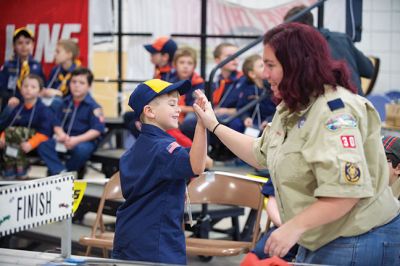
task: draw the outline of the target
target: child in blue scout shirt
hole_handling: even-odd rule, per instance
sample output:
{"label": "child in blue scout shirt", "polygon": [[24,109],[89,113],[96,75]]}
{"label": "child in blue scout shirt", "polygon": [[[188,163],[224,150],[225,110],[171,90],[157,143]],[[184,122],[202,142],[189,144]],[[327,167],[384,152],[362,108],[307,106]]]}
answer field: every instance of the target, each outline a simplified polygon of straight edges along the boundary
{"label": "child in blue scout shirt", "polygon": [[29,29],[22,27],[14,31],[13,41],[14,55],[12,59],[5,62],[0,71],[0,93],[2,100],[2,106],[5,107],[9,98],[15,95],[18,99],[23,100],[20,91],[21,85],[24,78],[30,73],[38,75],[44,80],[44,75],[40,63],[33,59],[32,54],[34,47],[34,35]]}
{"label": "child in blue scout shirt", "polygon": [[248,57],[245,60],[242,67],[244,75],[244,81],[241,86],[241,91],[237,105],[237,109],[239,110],[254,100],[258,98],[263,94],[269,95],[267,98],[258,103],[255,107],[250,109],[245,113],[241,117],[244,125],[246,129],[250,128],[251,130],[244,130],[245,134],[251,134],[251,132],[259,133],[253,136],[257,138],[259,134],[272,119],[276,109],[276,105],[272,100],[272,94],[268,82],[263,80],[264,63],[260,55],[255,54]]}
{"label": "child in blue scout shirt", "polygon": [[[88,68],[77,68],[71,73],[70,90],[71,95],[67,96],[63,101],[62,110],[56,114],[56,120],[54,128],[55,138],[49,140],[41,144],[38,149],[39,154],[45,162],[51,175],[57,174],[65,170],[70,171],[79,171],[85,164],[97,147],[98,140],[105,129],[104,119],[101,107],[91,96],[89,92],[93,79],[93,74]],[[64,165],[61,161],[56,151],[63,153],[69,152],[70,157]]]}
{"label": "child in blue scout shirt", "polygon": [[78,59],[79,53],[79,48],[76,42],[68,39],[69,40],[62,40],[58,41],[55,52],[55,63],[57,64],[52,70],[50,74],[49,79],[44,90],[42,90],[41,96],[53,107],[56,109],[61,107],[62,103],[62,98],[69,94],[69,84],[71,77],[71,72],[77,68],[80,67],[81,63]]}
{"label": "child in blue scout shirt", "polygon": [[174,72],[172,66],[172,61],[175,53],[177,49],[177,45],[175,41],[168,37],[161,37],[156,39],[153,43],[145,45],[144,44],[144,48],[151,54],[151,62],[155,65],[155,70],[153,78],[158,79],[164,80],[170,82],[174,77]]}
{"label": "child in blue scout shirt", "polygon": [[12,179],[16,177],[19,179],[25,179],[27,176],[27,171],[29,167],[29,163],[25,155],[37,147],[43,142],[49,139],[52,135],[51,119],[53,116],[52,112],[42,103],[39,97],[40,91],[43,87],[43,82],[38,75],[30,74],[24,78],[21,89],[21,93],[24,101],[20,103],[15,97],[15,101],[10,100],[8,105],[2,112],[0,120],[0,127],[2,132],[0,140],[0,147],[4,149],[2,164],[3,176],[7,179]]}
{"label": "child in blue scout shirt", "polygon": [[[180,110],[178,103],[178,97],[191,89],[190,81],[186,80],[172,84],[158,79],[153,79],[140,84],[135,89],[129,99],[129,106],[134,110],[136,117],[141,119],[142,124],[141,133],[135,143],[120,159],[120,166],[121,186],[123,195],[126,200],[118,209],[112,257],[118,259],[155,262],[159,263],[186,264],[185,236],[182,228],[186,183],[188,179],[203,172],[205,167],[206,153],[206,131],[202,124],[198,122],[192,146],[189,152],[178,144],[175,139],[168,134],[166,130],[178,127],[178,121]],[[207,98],[201,93],[196,91],[197,98],[196,103],[200,108],[204,108]]]}

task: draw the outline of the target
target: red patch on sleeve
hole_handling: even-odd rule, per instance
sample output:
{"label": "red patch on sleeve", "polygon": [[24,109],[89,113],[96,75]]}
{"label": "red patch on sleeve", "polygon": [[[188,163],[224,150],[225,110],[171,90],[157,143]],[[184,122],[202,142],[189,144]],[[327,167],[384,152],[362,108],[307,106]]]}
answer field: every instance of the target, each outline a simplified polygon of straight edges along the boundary
{"label": "red patch on sleeve", "polygon": [[356,148],[355,137],[352,135],[342,135],[344,136],[340,136],[341,141],[344,148]]}

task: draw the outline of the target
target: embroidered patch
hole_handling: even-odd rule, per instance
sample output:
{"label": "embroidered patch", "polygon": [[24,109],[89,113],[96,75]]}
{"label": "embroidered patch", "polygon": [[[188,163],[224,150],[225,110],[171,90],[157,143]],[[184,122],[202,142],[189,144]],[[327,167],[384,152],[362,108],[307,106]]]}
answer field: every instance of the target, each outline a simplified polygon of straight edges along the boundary
{"label": "embroidered patch", "polygon": [[344,135],[340,136],[341,141],[344,148],[356,148],[356,146],[355,139],[353,135]]}
{"label": "embroidered patch", "polygon": [[360,169],[357,164],[349,162],[345,162],[343,172],[344,170],[343,176],[346,182],[346,183],[353,184],[358,184],[358,181],[359,183],[361,177],[361,173]]}
{"label": "embroidered patch", "polygon": [[171,154],[172,154],[174,150],[178,147],[180,147],[180,146],[177,142],[174,142],[170,143],[167,147],[167,151]]}
{"label": "embroidered patch", "polygon": [[298,122],[298,128],[302,128],[303,127],[306,120],[306,116],[305,118],[304,116],[300,118]]}
{"label": "embroidered patch", "polygon": [[102,108],[97,108],[93,110],[93,114],[97,117],[98,117],[100,122],[103,123],[104,123],[105,120]]}
{"label": "embroidered patch", "polygon": [[340,114],[329,118],[326,122],[325,125],[327,129],[331,131],[335,131],[342,128],[356,128],[357,126],[357,122],[355,118],[352,115],[348,114]]}

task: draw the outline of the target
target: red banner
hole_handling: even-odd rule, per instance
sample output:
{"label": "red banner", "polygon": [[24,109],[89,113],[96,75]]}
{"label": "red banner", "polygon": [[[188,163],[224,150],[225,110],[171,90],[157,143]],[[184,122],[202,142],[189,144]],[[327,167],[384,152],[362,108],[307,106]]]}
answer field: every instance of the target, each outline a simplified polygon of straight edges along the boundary
{"label": "red banner", "polygon": [[54,65],[54,54],[56,46],[58,40],[71,38],[76,40],[80,48],[80,58],[82,65],[86,66],[88,58],[88,0],[77,0],[65,1],[43,0],[39,1],[25,0],[15,0],[11,1],[0,1],[0,9],[3,13],[0,17],[0,62],[2,65],[4,61],[10,59],[13,53],[13,45],[12,40],[14,29],[25,26],[34,32],[35,40],[34,58],[42,64],[46,77],[48,77],[51,69]]}

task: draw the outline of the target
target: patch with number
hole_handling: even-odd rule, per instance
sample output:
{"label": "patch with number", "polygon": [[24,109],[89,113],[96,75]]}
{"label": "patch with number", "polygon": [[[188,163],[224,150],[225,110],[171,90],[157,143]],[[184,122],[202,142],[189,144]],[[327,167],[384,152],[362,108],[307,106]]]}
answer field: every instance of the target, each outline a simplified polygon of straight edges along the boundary
{"label": "patch with number", "polygon": [[326,121],[325,125],[328,130],[332,131],[336,131],[343,128],[357,128],[357,122],[355,118],[350,114],[340,114],[331,117]]}
{"label": "patch with number", "polygon": [[360,180],[361,176],[361,171],[359,167],[356,163],[348,162],[344,162],[343,173],[343,177],[345,182],[349,184],[358,184]]}
{"label": "patch with number", "polygon": [[352,135],[343,135],[341,136],[340,137],[341,141],[344,148],[356,148],[355,137]]}

